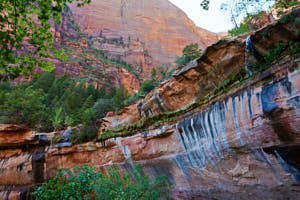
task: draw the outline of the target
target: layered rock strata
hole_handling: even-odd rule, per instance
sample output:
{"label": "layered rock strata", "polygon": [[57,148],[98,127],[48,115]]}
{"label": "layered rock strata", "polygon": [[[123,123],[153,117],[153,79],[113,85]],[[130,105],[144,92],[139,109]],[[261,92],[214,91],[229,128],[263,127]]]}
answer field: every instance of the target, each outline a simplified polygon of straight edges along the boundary
{"label": "layered rock strata", "polygon": [[[61,14],[61,24],[51,23],[51,31],[54,37],[54,45],[56,49],[63,49],[67,58],[65,61],[52,58],[53,63],[56,67],[56,75],[61,76],[65,74],[69,74],[71,78],[76,78],[78,82],[93,83],[98,89],[105,84],[108,88],[112,86],[119,87],[122,85],[132,94],[138,91],[141,82],[150,79],[152,69],[159,65],[168,65],[170,70],[175,67],[175,61],[178,55],[181,55],[184,47],[191,43],[198,43],[202,50],[218,39],[218,35],[196,26],[188,17],[185,13],[167,0],[93,0],[91,3],[82,7],[77,7],[77,2],[68,5]],[[27,79],[21,78],[15,81],[17,82]]]}
{"label": "layered rock strata", "polygon": [[[206,30],[196,27],[194,23],[189,19],[185,13],[167,0],[93,0],[91,4],[78,8],[75,3],[71,4],[70,8],[73,14],[75,21],[83,32],[95,38],[93,46],[106,52],[109,57],[119,58],[133,65],[141,68],[143,72],[141,75],[143,78],[150,78],[150,73],[152,68],[160,64],[168,64],[173,66],[177,56],[181,54],[184,47],[191,43],[197,43],[203,49],[213,42],[217,41],[217,35]],[[136,43],[139,45],[134,48],[123,48],[117,45],[98,42],[96,40],[99,35],[108,39],[120,39],[131,47]]]}
{"label": "layered rock strata", "polygon": [[[179,115],[159,126],[150,126],[144,131],[134,130],[132,136],[111,138],[106,140],[73,145],[68,142],[68,135],[73,130],[67,130],[61,133],[49,133],[45,134],[30,132],[31,136],[23,137],[24,128],[14,128],[12,133],[11,125],[2,125],[0,129],[0,136],[9,134],[19,136],[20,144],[8,145],[6,140],[0,140],[0,198],[5,199],[30,199],[30,192],[33,186],[41,183],[54,176],[59,168],[70,169],[76,165],[91,164],[105,171],[106,167],[111,164],[116,164],[120,170],[132,172],[133,164],[140,164],[146,172],[152,176],[165,175],[172,184],[171,199],[252,199],[263,200],[300,199],[300,162],[299,158],[300,142],[300,65],[299,55],[287,56],[250,80],[220,95],[213,97],[204,104]],[[170,80],[164,83],[150,94],[145,97],[143,105],[147,105],[154,111],[148,115],[142,110],[140,117],[138,104],[131,105],[124,109],[115,117],[102,118],[102,131],[130,123],[147,117],[181,108],[193,102],[198,98],[210,94],[213,84],[217,84],[224,78],[239,72],[245,68],[244,62],[245,58],[244,44],[245,36],[228,41],[221,41],[210,47],[206,51],[201,57],[182,69]],[[300,16],[298,10],[288,21],[273,24],[259,31],[252,35],[253,47],[256,52],[253,57],[246,60],[259,60],[262,52],[267,52],[269,44],[275,44],[279,42],[293,42],[299,45],[299,31],[298,21]],[[156,100],[158,91],[175,91],[177,92],[159,93],[170,110],[160,109]],[[205,78],[217,63],[216,73],[209,79]],[[55,135],[62,135],[61,143],[53,144]],[[264,40],[262,35],[268,35]],[[172,106],[175,100],[177,105]]]}
{"label": "layered rock strata", "polygon": [[[211,92],[221,84],[231,79],[237,74],[241,74],[245,73],[247,62],[252,63],[256,62],[261,64],[265,63],[264,56],[269,54],[270,50],[280,43],[286,43],[293,42],[298,44],[299,40],[299,33],[296,32],[300,29],[299,21],[299,13],[300,7],[291,15],[289,23],[284,23],[278,21],[269,25],[262,29],[260,29],[251,35],[247,34],[234,38],[221,40],[207,48],[203,53],[200,58],[196,59],[181,69],[176,71],[171,79],[160,84],[161,85],[134,105],[127,106],[116,116],[103,119],[105,121],[108,128],[113,128],[138,122],[140,120],[163,113],[179,110],[184,108],[202,98],[211,95]],[[250,38],[252,52],[250,56],[246,49],[246,41]]]}
{"label": "layered rock strata", "polygon": [[[56,48],[65,50],[68,59],[66,61],[54,60],[57,77],[67,73],[73,78],[78,78],[82,81],[93,83],[98,87],[108,83],[119,88],[123,84],[131,94],[138,90],[142,81],[150,79],[150,71],[158,65],[170,65],[170,70],[175,66],[174,62],[185,46],[191,43],[197,43],[203,49],[217,40],[218,35],[197,27],[186,15],[186,14],[167,0],[156,0],[152,1],[142,0],[94,0],[88,5],[81,7],[77,7],[77,3],[69,4],[62,14],[62,22],[59,24],[52,24],[52,32],[54,36],[54,43]],[[124,66],[124,61],[126,65],[131,65],[131,67]]]}

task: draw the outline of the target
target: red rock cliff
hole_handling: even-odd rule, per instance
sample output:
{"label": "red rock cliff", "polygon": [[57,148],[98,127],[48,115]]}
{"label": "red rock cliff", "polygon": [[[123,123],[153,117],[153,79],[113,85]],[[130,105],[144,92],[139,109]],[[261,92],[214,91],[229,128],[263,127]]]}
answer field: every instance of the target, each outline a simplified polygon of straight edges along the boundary
{"label": "red rock cliff", "polygon": [[[99,56],[93,50],[100,50],[109,58],[124,61],[131,65],[137,72],[140,80],[149,79],[151,69],[160,64],[167,64],[174,68],[174,61],[178,55],[180,55],[184,47],[192,42],[198,43],[200,47],[204,49],[208,45],[217,40],[217,35],[208,31],[199,28],[178,8],[166,0],[93,0],[91,4],[78,8],[75,3],[70,5],[65,11],[62,24],[56,25],[53,31],[56,37],[55,43],[58,48],[71,49],[70,59],[66,63],[56,62],[58,74],[69,73],[74,77],[82,76],[84,71],[92,75],[85,68],[88,56],[82,52],[82,48],[99,58]],[[89,65],[109,76],[112,75],[107,70],[120,73],[118,78],[115,76],[110,76],[114,79],[121,80],[121,82],[113,81],[114,85],[125,84],[131,93],[140,86],[135,76],[128,77],[121,71],[116,70],[114,66],[103,66],[103,64],[98,62],[88,62]],[[84,61],[80,58],[86,58]],[[100,79],[91,75],[96,79]]]}

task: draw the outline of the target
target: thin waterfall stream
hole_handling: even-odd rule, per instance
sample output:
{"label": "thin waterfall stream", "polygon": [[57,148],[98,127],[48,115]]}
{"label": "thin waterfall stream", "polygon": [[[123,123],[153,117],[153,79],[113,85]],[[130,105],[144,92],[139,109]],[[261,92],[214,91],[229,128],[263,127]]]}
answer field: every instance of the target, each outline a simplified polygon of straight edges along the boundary
{"label": "thin waterfall stream", "polygon": [[252,76],[253,73],[252,72],[249,68],[250,67],[249,58],[250,55],[254,55],[254,49],[251,38],[251,35],[249,35],[246,40],[245,43],[245,68],[249,76]]}

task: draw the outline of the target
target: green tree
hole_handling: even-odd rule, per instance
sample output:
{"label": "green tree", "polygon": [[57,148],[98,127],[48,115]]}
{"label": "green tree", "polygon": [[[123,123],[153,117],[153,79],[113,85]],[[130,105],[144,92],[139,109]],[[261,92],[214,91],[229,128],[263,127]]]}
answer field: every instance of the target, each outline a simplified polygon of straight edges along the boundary
{"label": "green tree", "polygon": [[97,96],[97,91],[94,86],[93,84],[89,84],[87,88],[85,93],[85,97],[89,97],[91,94],[96,100]]}
{"label": "green tree", "polygon": [[11,82],[0,82],[0,91],[10,91],[12,89],[10,83]]}
{"label": "green tree", "polygon": [[128,96],[128,93],[124,86],[117,88],[111,86],[109,94],[106,94],[106,90],[104,86],[99,90],[95,89],[93,85],[87,87],[83,84],[76,85],[75,81],[66,76],[55,78],[54,73],[45,73],[33,80],[27,83],[22,82],[15,86],[9,84],[9,82],[0,82],[0,123],[18,123],[40,131],[52,131],[64,126],[75,126],[81,124],[85,127],[81,129],[82,134],[77,141],[86,141],[93,138],[97,132],[97,126],[96,119],[106,116],[107,111],[118,110],[124,106],[125,101]]}
{"label": "green tree", "polygon": [[93,95],[90,95],[85,101],[82,107],[83,110],[84,108],[84,110],[88,108],[91,108],[93,105],[95,101],[94,102],[94,98]]}
{"label": "green tree", "polygon": [[62,107],[58,107],[60,108],[56,108],[54,113],[54,117],[53,115],[51,119],[50,117],[50,119],[54,128],[54,132],[55,130],[56,132],[57,128],[61,127],[64,120],[63,119],[62,111]]}
{"label": "green tree", "polygon": [[86,124],[96,119],[96,114],[95,114],[93,109],[92,108],[88,108],[84,110],[82,114],[82,122]]}
{"label": "green tree", "polygon": [[250,19],[252,15],[259,13],[267,9],[267,10],[271,8],[274,3],[274,0],[228,0],[223,3],[222,2],[220,9],[225,12],[229,14],[231,16],[231,20],[234,25],[234,28],[237,29],[239,28],[239,24],[242,22],[242,24],[247,24],[251,21]]}
{"label": "green tree", "polygon": [[169,66],[164,64],[160,65],[159,65],[155,68],[157,68],[158,74],[160,78],[160,81],[163,81],[167,79],[168,78],[168,74]]}
{"label": "green tree", "polygon": [[[264,1],[267,1],[272,2],[276,0],[237,0],[239,1],[233,0],[232,0],[232,2],[238,2],[239,5],[237,6],[242,6],[244,7],[248,5],[254,5],[258,3],[260,3]],[[203,9],[208,10],[210,5],[211,0],[202,0],[200,4],[200,5]],[[281,0],[277,0],[278,1],[283,1]],[[213,0],[211,1],[215,1],[217,0]]]}
{"label": "green tree", "polygon": [[278,14],[279,16],[282,15],[284,9],[286,9],[292,6],[299,5],[300,3],[298,0],[279,0],[281,1],[276,1],[275,6],[275,7],[278,11]]}
{"label": "green tree", "polygon": [[[235,36],[239,35],[243,33],[250,32],[250,25],[254,18],[255,19],[259,19],[264,16],[264,11],[270,9],[272,6],[276,8],[280,16],[284,8],[285,9],[289,7],[299,4],[300,4],[300,2],[299,2],[295,0],[278,0],[275,2],[275,0],[261,0],[257,1],[251,0],[228,0],[226,1],[221,6],[221,10],[230,14],[231,15],[231,19],[235,27],[231,30],[228,31],[229,35],[234,36]],[[251,27],[255,29],[257,27]],[[275,3],[275,7],[274,4]]]}
{"label": "green tree", "polygon": [[[292,6],[299,5],[300,3],[298,0],[231,0],[230,3],[235,6],[230,8],[235,9],[237,8],[237,10],[244,11],[248,13],[249,16],[250,14],[250,12],[248,12],[249,8],[249,6],[252,7],[254,6],[257,9],[262,9],[262,6],[266,3],[275,3],[275,7],[278,8],[287,8]],[[202,0],[200,4],[200,6],[204,9],[208,11],[211,0]],[[259,10],[256,10],[256,12],[259,12]]]}
{"label": "green tree", "polygon": [[249,26],[249,24],[247,23],[241,23],[239,26],[228,31],[229,35],[232,36],[237,36],[241,34],[246,33],[250,31]]}
{"label": "green tree", "polygon": [[111,99],[104,98],[100,98],[100,100],[99,98],[93,106],[92,109],[93,109],[96,116],[96,118],[101,118],[105,117],[105,114],[109,111],[115,110],[114,109],[114,107],[112,103]]}
{"label": "green tree", "polygon": [[65,118],[64,123],[66,126],[71,126],[75,125],[75,123],[74,119],[70,116],[67,115]]}
{"label": "green tree", "polygon": [[121,87],[116,89],[115,95],[114,95],[112,99],[113,101],[114,110],[117,111],[123,107],[124,105],[124,101],[128,96],[128,92],[126,88],[122,85],[121,86]]}
{"label": "green tree", "polygon": [[55,79],[52,84],[48,92],[48,103],[50,103],[49,101],[53,100],[53,99],[63,96],[63,95],[67,89],[68,88],[72,86],[72,83],[68,75],[64,75],[60,77]]}
{"label": "green tree", "polygon": [[142,83],[140,88],[139,91],[141,95],[144,95],[150,92],[159,84],[158,81],[151,79],[152,80],[145,81]]}
{"label": "green tree", "polygon": [[275,6],[277,8],[284,8],[284,9],[288,8],[292,6],[299,5],[300,3],[298,0],[278,0],[280,1],[276,1]]}
{"label": "green tree", "polygon": [[46,109],[44,102],[46,97],[42,89],[38,89],[34,90],[32,86],[27,87],[26,85],[19,85],[13,91],[5,93],[5,100],[0,106],[2,114],[0,115],[9,117],[14,119],[14,123],[18,123],[27,125],[29,127],[36,129],[41,127],[41,123],[46,117],[46,112],[43,111]]}
{"label": "green tree", "polygon": [[148,175],[144,173],[142,169],[139,165],[135,166],[133,174],[133,180],[130,179],[130,174],[125,171],[122,175],[113,167],[108,167],[108,176],[104,176],[102,173],[97,171],[93,166],[89,166],[85,164],[82,168],[75,167],[73,171],[69,170],[65,172],[59,170],[58,174],[40,187],[36,187],[33,194],[37,200],[51,200],[55,199],[64,200],[79,200],[83,199],[88,200],[118,200],[122,199],[131,200],[152,200],[167,199],[169,195],[169,184],[165,176],[159,176],[154,179],[150,179]]}
{"label": "green tree", "polygon": [[[48,59],[52,57],[63,58],[63,50],[55,50],[53,44],[53,36],[50,31],[50,20],[53,19],[56,23],[60,23],[60,15],[65,5],[74,1],[74,0],[1,0],[0,5],[0,80],[13,79],[21,75],[27,76],[32,74],[35,67],[45,71],[50,71],[55,68],[51,61]],[[75,0],[78,2],[77,6],[81,6],[92,1],[90,0]]]}
{"label": "green tree", "polygon": [[187,57],[188,60],[192,60],[200,56],[201,54],[201,48],[200,50],[197,43],[193,43],[191,44],[186,46],[183,50],[183,55]]}
{"label": "green tree", "polygon": [[100,98],[104,98],[106,95],[106,89],[105,85],[102,85],[100,89],[97,93],[97,99]]}
{"label": "green tree", "polygon": [[156,78],[157,72],[155,68],[152,68],[151,73],[151,80],[155,80]]}
{"label": "green tree", "polygon": [[54,71],[52,72],[47,72],[42,74],[37,78],[33,82],[33,84],[34,88],[38,88],[43,89],[43,91],[47,93],[48,91],[51,87],[55,79],[55,75]]}
{"label": "green tree", "polygon": [[201,55],[202,51],[199,47],[197,43],[192,43],[188,45],[183,49],[183,55],[178,57],[177,58],[175,62],[177,65],[178,66],[182,66],[187,64],[188,63]]}

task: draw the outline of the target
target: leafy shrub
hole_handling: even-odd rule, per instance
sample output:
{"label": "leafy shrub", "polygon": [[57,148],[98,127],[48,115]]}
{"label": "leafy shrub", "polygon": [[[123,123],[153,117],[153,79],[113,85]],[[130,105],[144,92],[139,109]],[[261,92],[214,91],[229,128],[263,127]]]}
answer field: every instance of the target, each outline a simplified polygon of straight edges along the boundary
{"label": "leafy shrub", "polygon": [[[152,68],[151,73],[151,79],[143,82],[142,83],[137,93],[134,94],[125,99],[124,105],[128,105],[138,100],[141,95],[145,95],[152,91],[155,87],[159,86],[160,83],[168,78],[170,78],[176,69],[177,68],[173,68],[173,69],[169,71],[169,66],[164,64],[163,65],[159,65],[155,68]],[[157,72],[158,70],[158,74]]]}
{"label": "leafy shrub", "polygon": [[0,124],[8,124],[15,123],[15,120],[12,118],[8,116],[0,116]]}
{"label": "leafy shrub", "polygon": [[56,109],[55,110],[54,116],[50,118],[51,121],[54,127],[54,131],[56,131],[57,128],[61,127],[63,120],[62,111],[62,107],[60,107]]}
{"label": "leafy shrub", "polygon": [[233,29],[228,31],[229,35],[233,36],[237,36],[244,33],[250,32],[249,26],[249,22],[245,23],[242,23],[237,27]]}
{"label": "leafy shrub", "polygon": [[168,78],[171,78],[174,73],[174,72],[178,69],[175,68],[171,69],[168,73]]}
{"label": "leafy shrub", "polygon": [[75,123],[74,119],[70,116],[66,116],[65,121],[64,119],[64,124],[67,126],[74,126],[75,124]]}
{"label": "leafy shrub", "polygon": [[269,53],[266,55],[264,57],[265,62],[261,64],[257,63],[250,65],[250,70],[254,73],[261,72],[265,70],[275,62],[279,60],[280,59],[280,55],[289,47],[289,44],[284,43],[280,42],[276,45],[271,45],[269,49]]}
{"label": "leafy shrub", "polygon": [[192,43],[188,45],[183,49],[183,55],[178,57],[177,58],[175,62],[177,65],[178,66],[183,66],[190,62],[191,61],[197,58],[201,55],[202,51],[199,47],[197,43]]}
{"label": "leafy shrub", "polygon": [[24,123],[30,125],[34,125],[36,121],[37,123],[46,118],[45,114],[43,110],[47,109],[44,104],[45,98],[43,91],[39,89],[35,90],[32,86],[27,87],[24,85],[19,85],[12,90],[7,92],[3,95],[2,91],[1,93],[4,97],[3,103],[2,101],[0,106],[1,114],[2,119],[6,118],[10,118],[10,121],[14,121],[14,123]]}
{"label": "leafy shrub", "polygon": [[[247,16],[243,21],[245,22],[239,24],[239,26],[232,29],[228,31],[229,35],[232,36],[237,36],[241,34],[250,32],[250,23],[255,19],[260,19],[264,16],[265,12],[263,11]],[[257,27],[253,27],[256,29],[257,29]]]}
{"label": "leafy shrub", "polygon": [[144,81],[141,85],[141,86],[139,90],[140,94],[144,94],[143,95],[148,93],[153,90],[157,85],[158,87],[159,82],[156,80],[150,79],[152,80]]}
{"label": "leafy shrub", "polygon": [[129,105],[133,103],[138,100],[139,100],[139,92],[135,94],[130,96],[126,99],[124,103],[125,105]]}
{"label": "leafy shrub", "polygon": [[[298,0],[279,0],[281,1],[276,1],[275,4],[275,8],[280,9],[286,9],[293,6],[299,5],[300,3]],[[281,11],[283,10],[278,10]]]}
{"label": "leafy shrub", "polygon": [[98,127],[93,124],[85,124],[81,127],[77,133],[76,131],[72,132],[72,134],[70,138],[70,140],[73,144],[77,143],[81,143],[85,142],[90,141],[96,138],[98,133]]}
{"label": "leafy shrub", "polygon": [[92,108],[93,109],[96,116],[96,118],[103,118],[108,111],[112,111],[114,109],[112,104],[111,99],[107,98],[108,99],[101,98],[97,101],[96,101]]}
{"label": "leafy shrub", "polygon": [[85,164],[82,168],[75,167],[73,171],[69,170],[65,172],[59,170],[57,175],[46,183],[39,187],[36,187],[33,194],[37,200],[51,200],[55,199],[64,200],[79,200],[83,199],[88,200],[118,200],[122,199],[130,200],[134,200],[138,199],[143,200],[150,200],[167,199],[169,187],[166,177],[162,176],[157,177],[153,180],[145,173],[139,165],[135,166],[133,174],[133,180],[130,179],[130,173],[124,172],[121,176],[114,167],[108,167],[108,177],[104,176],[101,172],[97,171],[93,166],[89,166]]}

